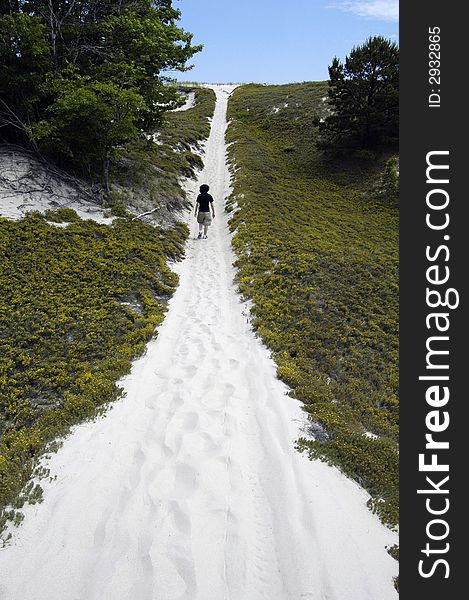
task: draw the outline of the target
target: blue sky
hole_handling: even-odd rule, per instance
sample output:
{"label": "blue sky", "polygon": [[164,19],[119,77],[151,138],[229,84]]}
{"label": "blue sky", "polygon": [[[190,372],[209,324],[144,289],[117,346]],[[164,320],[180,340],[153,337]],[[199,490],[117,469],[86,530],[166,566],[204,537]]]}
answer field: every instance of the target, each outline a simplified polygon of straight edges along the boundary
{"label": "blue sky", "polygon": [[204,49],[189,62],[195,67],[186,73],[170,73],[180,81],[195,81],[215,83],[244,82],[284,83],[328,79],[327,68],[335,54],[342,60],[354,46],[362,44],[370,35],[381,35],[398,42],[398,0],[173,0],[173,6],[181,10],[182,16],[179,23],[185,30],[194,34],[194,43],[204,43]]}

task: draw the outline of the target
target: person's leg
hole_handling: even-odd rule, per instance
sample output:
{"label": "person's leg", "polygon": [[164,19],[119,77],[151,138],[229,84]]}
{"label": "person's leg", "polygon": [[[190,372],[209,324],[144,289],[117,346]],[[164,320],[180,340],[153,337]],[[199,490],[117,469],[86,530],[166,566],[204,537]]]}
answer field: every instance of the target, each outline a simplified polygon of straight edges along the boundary
{"label": "person's leg", "polygon": [[208,229],[208,225],[204,225],[204,236],[207,237]]}
{"label": "person's leg", "polygon": [[203,224],[199,222],[198,224],[199,228],[199,230],[198,237],[202,237],[202,234]]}

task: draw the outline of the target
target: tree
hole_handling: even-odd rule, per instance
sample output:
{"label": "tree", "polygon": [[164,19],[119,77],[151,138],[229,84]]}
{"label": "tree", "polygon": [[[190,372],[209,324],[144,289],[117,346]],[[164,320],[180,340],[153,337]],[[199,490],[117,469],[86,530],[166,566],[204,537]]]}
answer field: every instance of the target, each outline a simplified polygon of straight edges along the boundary
{"label": "tree", "polygon": [[160,122],[164,112],[176,105],[177,90],[168,84],[168,71],[188,71],[187,61],[203,47],[192,45],[192,35],[176,25],[181,12],[174,8],[170,0],[0,0],[0,139],[32,146],[85,172],[101,172],[101,177],[108,189],[109,163],[116,148],[141,135],[142,130],[153,128]]}
{"label": "tree", "polygon": [[320,125],[320,146],[324,149],[358,148],[366,149],[395,144],[398,138],[399,114],[399,97],[398,93],[399,75],[399,51],[397,45],[381,36],[368,38],[364,45],[354,48],[343,64],[335,56],[329,69],[329,102],[332,113]]}
{"label": "tree", "polygon": [[40,100],[39,88],[51,65],[49,48],[46,39],[46,27],[40,18],[17,12],[0,17],[0,136],[9,141],[25,142],[27,138],[31,122],[35,120],[35,108]]}

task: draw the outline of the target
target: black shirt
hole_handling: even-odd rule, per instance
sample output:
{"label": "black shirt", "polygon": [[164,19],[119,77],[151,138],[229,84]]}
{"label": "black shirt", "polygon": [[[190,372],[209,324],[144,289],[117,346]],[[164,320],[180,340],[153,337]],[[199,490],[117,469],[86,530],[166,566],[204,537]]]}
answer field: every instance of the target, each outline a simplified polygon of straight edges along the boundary
{"label": "black shirt", "polygon": [[197,202],[199,203],[199,212],[208,212],[210,211],[210,207],[209,203],[213,203],[213,199],[211,195],[207,193],[200,193],[197,198]]}

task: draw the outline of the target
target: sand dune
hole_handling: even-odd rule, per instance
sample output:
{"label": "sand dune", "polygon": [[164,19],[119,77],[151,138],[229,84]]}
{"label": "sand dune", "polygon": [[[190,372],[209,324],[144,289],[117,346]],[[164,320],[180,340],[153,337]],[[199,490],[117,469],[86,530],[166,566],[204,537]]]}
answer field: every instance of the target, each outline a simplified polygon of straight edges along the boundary
{"label": "sand dune", "polygon": [[79,183],[73,185],[73,178],[67,183],[56,173],[47,171],[37,159],[13,148],[1,148],[0,153],[0,217],[16,220],[23,218],[28,212],[37,211],[43,212],[49,209],[68,208],[75,210],[82,219],[90,219],[105,224],[111,224],[114,218],[104,217],[105,211],[98,203],[87,200],[84,196]]}
{"label": "sand dune", "polygon": [[233,258],[222,199],[229,193],[229,176],[225,161],[226,102],[232,87],[216,85],[217,105],[199,183],[207,182],[216,201],[217,215],[206,240],[195,240],[196,222],[191,218],[192,236],[188,243],[186,259],[178,266],[181,280],[157,339],[149,344],[145,356],[135,362],[131,374],[122,381],[127,394],[103,419],[77,427],[48,465],[57,479],[46,485],[43,504],[27,508],[25,522],[14,534],[12,545],[0,551],[0,599],[5,600],[383,600],[398,598],[391,582],[398,565],[383,548],[397,540],[366,508],[366,493],[334,469],[295,452],[293,443],[305,418],[297,402],[285,395],[286,387],[278,381],[268,352],[253,335],[233,283]]}

